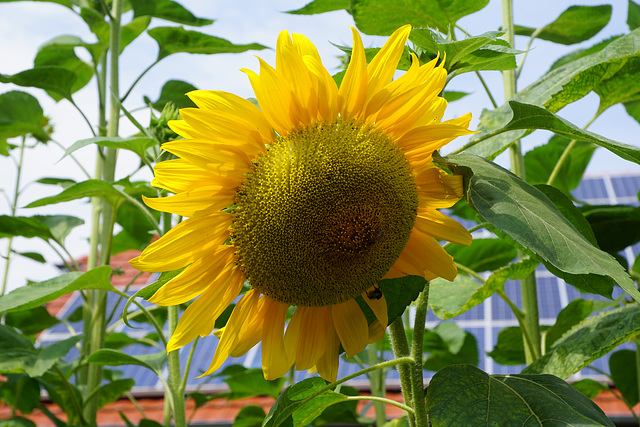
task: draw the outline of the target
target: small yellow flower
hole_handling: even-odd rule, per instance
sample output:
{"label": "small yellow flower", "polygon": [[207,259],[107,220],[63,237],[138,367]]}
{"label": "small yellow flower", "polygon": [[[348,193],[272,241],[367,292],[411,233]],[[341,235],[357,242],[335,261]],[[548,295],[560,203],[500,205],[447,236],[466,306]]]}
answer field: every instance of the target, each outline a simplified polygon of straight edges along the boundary
{"label": "small yellow flower", "polygon": [[[386,299],[375,283],[382,279],[418,275],[430,280],[438,276],[451,280],[458,274],[452,259],[438,243],[438,238],[467,246],[472,238],[462,226],[435,210],[452,206],[462,195],[462,177],[447,175],[432,163],[432,153],[458,136],[467,134],[471,114],[441,123],[447,102],[439,96],[446,79],[446,71],[434,60],[421,66],[414,55],[411,68],[396,80],[392,80],[411,29],[406,25],[395,32],[368,65],[360,36],[355,30],[352,57],[339,88],[322,64],[314,45],[304,36],[283,31],[278,38],[275,69],[261,60],[259,74],[246,70],[260,107],[232,94],[218,91],[195,91],[188,94],[198,107],[180,110],[182,120],[169,122],[171,128],[186,139],[164,143],[163,148],[180,158],[157,164],[152,184],[176,194],[170,197],[144,200],[151,208],[188,217],[130,262],[142,271],[168,271],[188,266],[149,300],[159,305],[176,305],[198,297],[184,312],[166,350],[174,351],[200,336],[211,335],[216,319],[238,295],[247,280],[252,287],[235,306],[226,327],[214,333],[221,339],[206,375],[216,371],[229,356],[241,356],[262,340],[262,364],[266,379],[282,377],[295,363],[296,369],[316,369],[325,380],[336,381],[340,346],[350,358],[383,336],[388,320]],[[377,318],[369,325],[356,299],[360,295]],[[296,308],[285,331],[286,314],[292,306]]]}

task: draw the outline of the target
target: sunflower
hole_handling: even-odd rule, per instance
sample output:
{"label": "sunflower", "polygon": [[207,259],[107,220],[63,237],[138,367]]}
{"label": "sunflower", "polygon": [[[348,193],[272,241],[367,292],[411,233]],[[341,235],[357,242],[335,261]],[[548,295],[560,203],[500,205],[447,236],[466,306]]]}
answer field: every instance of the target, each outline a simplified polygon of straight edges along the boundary
{"label": "sunflower", "polygon": [[[447,102],[438,95],[445,85],[446,71],[437,59],[422,65],[412,53],[412,66],[399,78],[393,79],[411,29],[408,25],[395,31],[368,65],[360,36],[354,29],[352,57],[339,87],[325,68],[313,44],[304,36],[283,31],[278,37],[275,69],[260,59],[260,73],[246,70],[260,108],[243,98],[221,91],[192,91],[188,95],[198,107],[180,110],[181,120],[169,122],[170,128],[185,139],[164,143],[163,148],[179,158],[157,164],[152,184],[176,195],[144,201],[150,208],[189,217],[145,249],[131,264],[142,271],[168,271],[187,267],[148,300],[159,305],[177,305],[196,298],[183,313],[168,346],[169,353],[213,331],[216,318],[239,296],[246,281],[252,287],[239,299],[225,327],[214,332],[219,340],[211,365],[203,376],[216,371],[228,357],[239,357],[262,341],[262,367],[267,380],[283,376],[294,364],[296,369],[314,369],[326,380],[335,382],[341,346],[350,358],[383,336],[388,320],[386,298],[376,283],[381,279],[417,275],[429,280],[439,277],[451,280],[458,274],[452,259],[439,244],[438,239],[468,245],[472,238],[461,225],[436,210],[452,206],[462,195],[462,177],[449,175],[432,164],[432,153],[458,136],[468,134],[469,115],[441,122]],[[370,325],[357,300],[360,295],[376,317]],[[291,308],[296,308],[285,330],[285,323]]]}

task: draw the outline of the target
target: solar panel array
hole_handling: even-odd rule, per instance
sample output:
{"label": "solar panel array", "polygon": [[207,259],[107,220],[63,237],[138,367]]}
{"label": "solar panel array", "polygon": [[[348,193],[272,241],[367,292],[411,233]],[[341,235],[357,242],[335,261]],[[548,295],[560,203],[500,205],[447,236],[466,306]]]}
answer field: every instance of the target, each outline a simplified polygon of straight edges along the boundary
{"label": "solar panel array", "polygon": [[[453,319],[461,328],[473,334],[477,340],[480,355],[479,368],[490,374],[500,374],[519,373],[524,366],[505,366],[497,364],[487,353],[494,349],[500,329],[509,326],[519,326],[509,306],[497,296],[493,296],[474,308]],[[578,199],[590,204],[623,204],[638,205],[638,191],[640,187],[640,173],[618,176],[605,175],[586,177],[573,194]],[[535,271],[538,287],[540,319],[542,325],[553,325],[559,311],[575,298],[592,299],[605,299],[597,295],[582,294],[541,267]],[[219,377],[211,376],[200,379],[194,378],[207,369],[211,361],[218,339],[212,336],[199,339],[192,361],[187,390],[216,391],[226,387]],[[119,366],[123,378],[133,378],[135,382],[134,393],[161,393],[164,388],[153,372],[138,366]],[[142,338],[155,331],[150,324],[131,321],[132,325],[139,329],[132,329],[118,321],[125,301],[110,293],[108,301],[108,313],[115,308],[116,314],[109,325],[116,332],[122,332],[134,338]],[[260,343],[241,358],[227,360],[223,367],[233,364],[241,364],[248,368],[259,368],[261,364]],[[70,333],[65,324],[59,324],[41,334],[39,340],[44,346],[68,337]],[[123,348],[128,354],[137,355],[156,353],[164,350],[158,347],[136,344]],[[517,306],[521,303],[519,282],[509,280],[505,285],[506,294]],[[74,312],[83,302],[79,294],[74,294],[58,314],[60,318]],[[357,364],[342,361],[337,377],[343,377],[361,369]],[[640,251],[640,243],[626,249],[622,254],[631,265]],[[600,380],[605,379],[596,372],[587,368],[575,375],[576,379],[588,377]],[[387,377],[387,385],[391,387],[399,385],[398,371],[390,370]],[[608,359],[607,355],[591,364],[600,370],[608,371]],[[430,310],[427,317],[427,328],[434,328],[440,321]],[[183,372],[192,343],[180,349]],[[295,376],[298,381],[311,374],[300,370]],[[66,358],[70,361],[79,355],[74,348]],[[365,385],[365,378],[353,380],[352,385]],[[70,325],[77,331],[83,330],[79,321]],[[616,287],[614,291],[614,299],[624,292]],[[473,237],[488,237],[487,232],[480,232]],[[434,372],[425,371],[425,377],[430,377]],[[469,227],[475,224],[460,222]],[[390,353],[384,357],[393,358]]]}

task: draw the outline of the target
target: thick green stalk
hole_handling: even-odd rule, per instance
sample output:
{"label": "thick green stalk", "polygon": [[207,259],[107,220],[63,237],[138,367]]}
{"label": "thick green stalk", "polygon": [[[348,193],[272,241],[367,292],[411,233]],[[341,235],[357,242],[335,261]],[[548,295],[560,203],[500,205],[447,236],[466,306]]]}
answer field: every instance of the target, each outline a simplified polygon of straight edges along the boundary
{"label": "thick green stalk", "polygon": [[[541,336],[540,331],[536,280],[534,272],[525,278],[521,280],[522,310],[524,314],[524,321],[527,326],[526,331],[521,332],[529,334],[528,339],[524,339],[525,345],[525,355],[527,364],[532,363],[541,353]],[[512,0],[502,0],[503,28],[506,29],[505,39],[514,47],[514,32]],[[511,169],[514,174],[523,179],[525,178],[524,159],[521,149],[520,141],[518,139],[510,148]],[[505,98],[505,102],[514,97],[517,91],[516,84],[516,74],[515,70],[504,70],[503,75]],[[526,255],[519,250],[518,257],[522,258]]]}
{"label": "thick green stalk", "polygon": [[[17,209],[17,205],[20,189],[20,182],[26,142],[26,137],[23,136],[21,142],[19,158],[17,165],[15,189],[14,196],[11,208],[11,216],[15,216]],[[8,241],[5,267],[1,291],[0,292],[0,297],[6,293],[6,287],[8,280],[8,275],[10,266],[13,237],[12,235]]]}
{"label": "thick green stalk", "polygon": [[[390,337],[394,353],[397,359],[410,356],[410,353],[402,317],[402,315],[393,321],[389,326]],[[412,366],[400,364],[397,367],[399,373],[404,403],[410,407],[414,407],[414,401],[412,393],[412,381],[411,376]],[[416,419],[414,413],[406,413],[411,427],[416,427]]]}
{"label": "thick green stalk", "polygon": [[412,385],[413,407],[415,412],[416,424],[417,427],[427,427],[429,424],[425,401],[423,373],[423,343],[429,296],[429,283],[427,283],[423,291],[418,298],[416,305],[416,312],[414,322],[414,328],[411,352],[411,358],[413,359],[412,370]]}
{"label": "thick green stalk", "polygon": [[[185,400],[184,391],[182,388],[182,380],[180,364],[180,355],[179,351],[173,351],[168,354],[168,367],[169,373],[168,384],[171,389],[173,400],[173,413],[174,425],[177,427],[186,427]],[[178,322],[178,306],[168,306],[168,335],[172,336],[176,329]],[[166,234],[171,228],[171,214],[166,212],[162,214],[163,234]],[[165,403],[165,424],[167,421],[167,414],[171,413]],[[195,346],[195,342],[192,344]]]}
{"label": "thick green stalk", "polygon": [[[384,378],[385,371],[382,370],[371,372],[369,375],[372,396],[381,397],[386,397]],[[386,411],[384,403],[379,401],[374,401],[374,405],[376,417],[376,427],[382,427],[386,422]],[[379,361],[376,344],[370,344],[367,349],[368,351],[369,364],[372,365],[378,363]]]}
{"label": "thick green stalk", "polygon": [[[113,0],[110,27],[110,58],[109,88],[112,100],[110,104],[109,119],[107,129],[107,136],[113,137],[118,135],[119,129],[119,117],[120,113],[118,97],[119,89],[119,61],[121,29],[120,20],[125,0]],[[91,318],[89,352],[93,353],[103,347],[106,328],[106,309],[107,291],[96,291],[95,296],[95,304]],[[115,213],[112,206],[103,201],[102,206],[102,230],[100,238],[100,265],[108,265],[110,261],[111,244],[115,219]],[[87,420],[95,425],[99,399],[99,393],[92,394],[102,383],[102,366],[97,364],[89,364],[87,383],[87,393],[92,396],[85,404],[84,413]],[[105,156],[102,173],[102,179],[108,182],[114,182],[117,154],[117,149],[107,148]]]}

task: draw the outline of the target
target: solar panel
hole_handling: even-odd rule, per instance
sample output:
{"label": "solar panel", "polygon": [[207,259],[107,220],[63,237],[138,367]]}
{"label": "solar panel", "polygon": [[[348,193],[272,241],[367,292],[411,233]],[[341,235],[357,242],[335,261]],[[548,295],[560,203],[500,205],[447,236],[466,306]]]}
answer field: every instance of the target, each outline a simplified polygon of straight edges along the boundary
{"label": "solar panel", "polygon": [[[474,335],[478,343],[479,355],[479,368],[490,374],[508,374],[519,373],[524,365],[506,366],[497,363],[487,355],[495,346],[499,331],[505,327],[519,325],[507,304],[500,297],[492,296],[479,305],[453,319],[462,329]],[[640,187],[640,173],[617,176],[606,175],[585,177],[573,194],[575,198],[589,204],[626,204],[638,206],[638,191]],[[571,301],[578,298],[605,300],[601,296],[581,293],[540,266],[535,273],[538,287],[539,311],[542,325],[554,325],[557,313]],[[186,390],[217,391],[226,387],[221,378],[216,376],[195,378],[208,369],[218,340],[212,335],[199,340],[192,362]],[[155,331],[149,323],[130,321],[137,329],[132,329],[121,323],[120,318],[125,302],[114,294],[109,294],[107,313],[114,309],[116,314],[108,326],[113,327],[115,332],[123,332],[134,338],[141,338]],[[123,378],[135,379],[134,393],[162,393],[162,385],[153,372],[138,366],[119,366]],[[221,369],[233,364],[241,364],[247,368],[259,368],[261,364],[261,348],[259,344],[244,356],[236,359],[230,358],[224,363]],[[45,346],[70,336],[70,332],[64,324],[59,324],[40,334],[39,341]],[[67,316],[81,306],[82,300],[79,294],[73,294],[59,313],[58,317]],[[520,305],[520,282],[510,280],[505,283],[505,292],[515,304]],[[127,353],[137,355],[158,353],[158,348],[136,344],[123,348]],[[343,361],[340,365],[338,377],[343,377],[359,370],[360,366],[356,363]],[[626,249],[622,254],[631,265],[640,251],[640,243]],[[575,379],[588,377],[598,380],[607,379],[593,370],[586,368],[575,375]],[[398,371],[390,370],[387,375],[387,387],[399,386]],[[193,343],[179,349],[183,371]],[[608,372],[608,355],[591,363],[596,368]],[[427,317],[427,328],[433,328],[441,321],[429,310]],[[362,386],[367,384],[365,377],[351,380],[351,385]],[[300,371],[295,373],[298,381],[310,376],[308,372]],[[485,230],[474,233],[474,237],[489,237],[490,233]],[[66,357],[69,361],[79,356],[74,348]],[[616,298],[625,292],[616,286],[612,297]],[[80,321],[69,325],[77,331],[81,331],[82,327]],[[476,225],[468,221],[460,220],[467,228]],[[435,373],[425,370],[425,378],[429,378]],[[390,352],[385,352],[385,358],[394,358]],[[410,318],[415,311],[410,308]],[[151,304],[141,301],[146,307]],[[631,348],[629,344],[621,348]]]}

